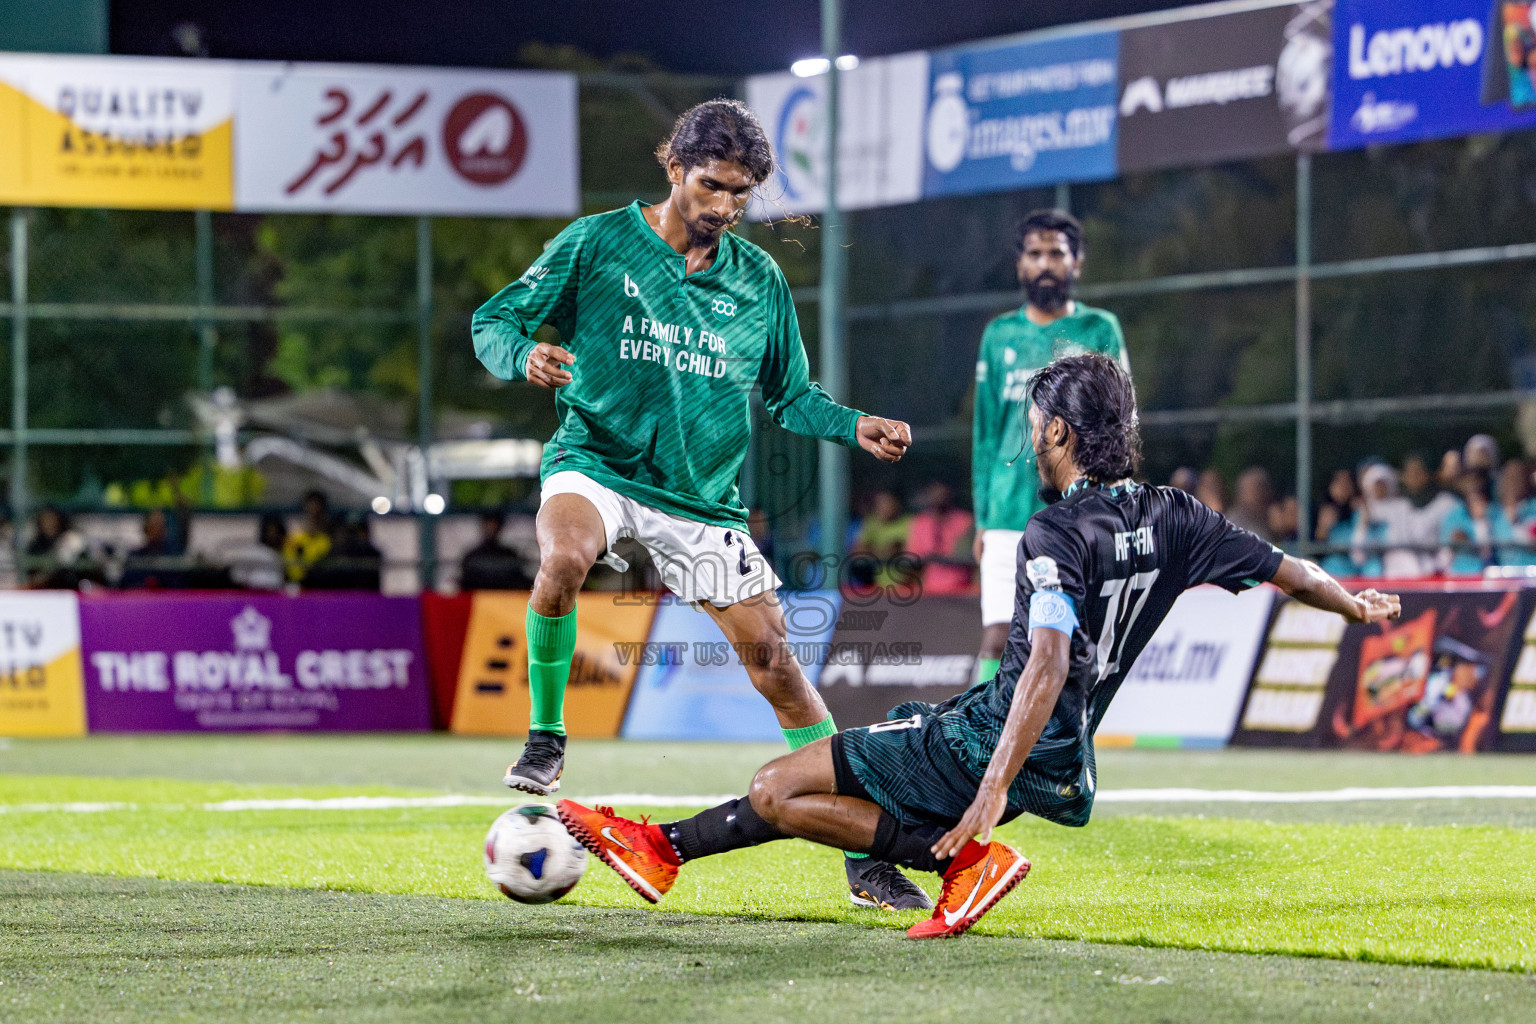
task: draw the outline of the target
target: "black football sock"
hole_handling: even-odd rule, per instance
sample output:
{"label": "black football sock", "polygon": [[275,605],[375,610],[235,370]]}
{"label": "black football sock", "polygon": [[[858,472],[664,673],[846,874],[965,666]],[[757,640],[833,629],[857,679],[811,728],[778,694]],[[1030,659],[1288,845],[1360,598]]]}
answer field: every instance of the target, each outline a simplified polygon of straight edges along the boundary
{"label": "black football sock", "polygon": [[682,860],[691,860],[789,837],[770,824],[753,809],[747,797],[741,797],[682,820],[658,826]]}
{"label": "black football sock", "polygon": [[931,846],[948,831],[938,825],[902,826],[890,813],[882,812],[877,824],[875,836],[869,854],[874,857],[914,869],[942,874],[950,866],[951,858],[939,859],[931,852]]}

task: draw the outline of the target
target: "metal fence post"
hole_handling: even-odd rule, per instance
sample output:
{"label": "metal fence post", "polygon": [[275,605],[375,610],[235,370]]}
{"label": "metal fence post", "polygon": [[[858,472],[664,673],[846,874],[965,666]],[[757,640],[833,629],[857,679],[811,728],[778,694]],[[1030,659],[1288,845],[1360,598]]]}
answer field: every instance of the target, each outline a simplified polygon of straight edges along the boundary
{"label": "metal fence post", "polygon": [[13,447],[10,498],[17,586],[24,585],[26,580],[24,529],[29,515],[27,486],[28,464],[27,429],[28,367],[28,255],[29,211],[16,207],[11,214],[11,299],[13,308],[11,320],[12,390],[13,399],[12,418]]}
{"label": "metal fence post", "polygon": [[[197,388],[203,395],[210,395],[214,387],[214,363],[217,340],[217,329],[210,314],[215,303],[214,284],[214,244],[211,211],[198,209],[195,214],[196,299],[199,311],[197,326],[199,344],[197,374]],[[205,506],[212,505],[214,494],[213,474],[217,459],[210,458],[201,475],[201,500]],[[207,455],[212,456],[214,450],[210,447]]]}
{"label": "metal fence post", "polygon": [[[418,441],[428,468],[430,489],[430,460],[426,457],[433,440],[433,375],[432,330],[433,309],[432,222],[430,216],[417,217],[417,317],[418,341]],[[437,517],[417,509],[419,535],[421,590],[436,589],[436,552],[435,537]]]}
{"label": "metal fence post", "polygon": [[[821,282],[819,312],[820,358],[820,384],[835,401],[848,402],[844,319],[844,293],[846,282],[846,254],[844,250],[844,227],[838,199],[840,74],[836,62],[841,52],[840,0],[821,0],[822,53],[830,61],[827,95],[827,146],[825,180],[825,207],[822,228]],[[841,557],[849,509],[848,450],[839,443],[822,442],[819,461],[821,554]]]}
{"label": "metal fence post", "polygon": [[1311,281],[1312,245],[1312,155],[1303,152],[1297,158],[1296,213],[1296,310],[1295,336],[1296,352],[1296,471],[1297,523],[1299,550],[1306,553],[1312,544],[1311,522],[1312,468],[1312,304]]}

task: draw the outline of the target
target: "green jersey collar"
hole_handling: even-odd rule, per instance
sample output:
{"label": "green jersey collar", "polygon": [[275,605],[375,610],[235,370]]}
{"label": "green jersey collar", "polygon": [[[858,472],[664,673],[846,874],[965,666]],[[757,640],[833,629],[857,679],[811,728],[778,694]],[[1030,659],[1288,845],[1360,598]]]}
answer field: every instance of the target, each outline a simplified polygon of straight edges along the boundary
{"label": "green jersey collar", "polygon": [[[683,261],[686,270],[686,255],[679,253],[664,241],[646,219],[643,210],[651,205],[640,200],[635,200],[628,207],[632,221],[638,230],[649,240],[649,244],[661,255],[677,261]],[[684,279],[692,281],[713,276],[732,258],[733,248],[736,240],[729,230],[721,232],[716,256],[710,267],[696,274],[685,275]]]}

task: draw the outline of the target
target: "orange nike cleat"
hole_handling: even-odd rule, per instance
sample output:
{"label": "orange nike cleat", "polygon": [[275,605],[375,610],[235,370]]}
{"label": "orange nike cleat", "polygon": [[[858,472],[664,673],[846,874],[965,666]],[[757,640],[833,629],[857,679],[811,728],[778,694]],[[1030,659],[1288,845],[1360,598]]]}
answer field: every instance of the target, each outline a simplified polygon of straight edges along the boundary
{"label": "orange nike cleat", "polygon": [[909,928],[907,936],[914,939],[952,937],[964,933],[1019,882],[1027,875],[1031,865],[1019,852],[1003,843],[994,841],[985,846],[972,842],[955,857],[945,875],[942,893],[932,917]]}
{"label": "orange nike cleat", "polygon": [[587,808],[568,799],[557,803],[557,813],[569,833],[592,853],[609,865],[640,895],[649,902],[656,903],[675,883],[680,863],[675,852],[657,827],[644,820],[639,822],[616,816],[612,807]]}

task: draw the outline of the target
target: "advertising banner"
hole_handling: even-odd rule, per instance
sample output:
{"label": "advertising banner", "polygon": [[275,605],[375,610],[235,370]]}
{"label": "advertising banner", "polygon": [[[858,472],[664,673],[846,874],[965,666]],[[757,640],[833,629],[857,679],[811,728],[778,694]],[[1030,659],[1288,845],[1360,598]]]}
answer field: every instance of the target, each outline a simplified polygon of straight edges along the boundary
{"label": "advertising banner", "polygon": [[1500,749],[1510,751],[1536,751],[1536,603],[1523,633],[1523,640],[1504,702],[1499,723],[1501,736]]}
{"label": "advertising banner", "polygon": [[[644,647],[656,608],[656,595],[583,592],[577,603],[577,642],[566,695],[564,722],[570,736],[609,738],[618,736],[640,660],[635,651]],[[529,724],[528,660],[525,624],[529,594],[520,592],[479,592],[474,595],[452,714],[452,732],[477,735],[524,735]]]}
{"label": "advertising banner", "polygon": [[1105,179],[1115,175],[1119,34],[1111,32],[1064,37],[1045,41],[982,44],[932,52],[930,59],[930,83],[924,141],[923,193],[924,197],[1006,190],[1041,184]]}
{"label": "advertising banner", "polygon": [[1110,705],[1096,733],[1097,743],[1106,746],[1223,746],[1232,734],[1269,618],[1275,591],[1261,586],[1237,596],[1214,586],[1202,586],[1182,594],[1137,660]]}
{"label": "advertising banner", "polygon": [[1334,107],[1329,138],[1331,149],[1356,148],[1373,143],[1410,141],[1536,127],[1536,8],[1527,0],[1413,0],[1337,0],[1335,15]]}
{"label": "advertising banner", "polygon": [[281,729],[327,731],[428,729],[430,716],[417,600],[366,594],[284,596],[201,594],[118,595],[82,600],[80,610],[85,665],[88,721],[93,732]]}
{"label": "advertising banner", "polygon": [[131,208],[511,216],[565,216],[579,212],[576,76],[565,73],[0,53],[0,204]]}
{"label": "advertising banner", "polygon": [[233,205],[232,152],[235,65],[224,62],[116,57],[79,57],[0,53],[0,204],[91,207],[228,210]]}
{"label": "advertising banner", "polygon": [[[839,205],[847,210],[917,201],[921,193],[923,113],[928,86],[928,54],[911,53],[863,61],[857,69],[840,73]],[[816,213],[825,208],[826,112],[827,75],[802,78],[780,73],[750,77],[746,84],[746,100],[768,132],[780,170],[763,197],[754,197],[751,215],[756,219],[772,219],[786,213]]]}
{"label": "advertising banner", "polygon": [[[664,740],[723,740],[776,742],[783,738],[774,710],[752,685],[739,652],[733,650],[712,618],[667,594],[659,605],[648,642],[623,653],[639,663],[639,674],[622,733],[625,739]],[[812,686],[816,686],[837,624],[841,598],[836,590],[780,594],[791,645]]]}
{"label": "advertising banner", "polygon": [[883,722],[890,707],[909,699],[938,703],[973,683],[981,637],[980,611],[975,597],[940,597],[910,598],[898,595],[882,595],[871,599],[846,597],[838,616],[828,660],[821,672],[818,689],[840,728]]}
{"label": "advertising banner", "polygon": [[86,719],[81,664],[80,622],[77,597],[73,592],[15,591],[0,594],[0,737],[45,736],[76,736],[85,734]]}
{"label": "advertising banner", "polygon": [[1521,627],[1529,618],[1534,595],[1513,590],[1457,593],[1403,592],[1401,620],[1372,626],[1347,625],[1339,617],[1287,602],[1276,615],[1232,743],[1240,745],[1325,747],[1418,753],[1447,750],[1469,753],[1497,748],[1500,709]]}
{"label": "advertising banner", "polygon": [[1332,0],[1312,0],[1283,6],[1127,30],[1120,35],[1119,166],[1121,172],[1236,160],[1302,149],[1320,150],[1327,139],[1330,98]]}
{"label": "advertising banner", "polygon": [[270,211],[561,216],[578,213],[575,76],[557,73],[306,64],[244,65],[238,80],[236,204],[240,210]]}

